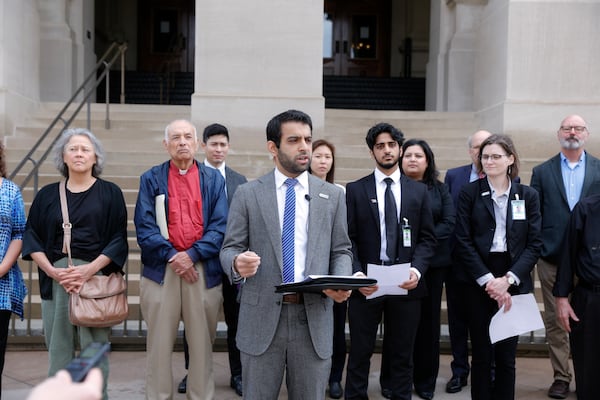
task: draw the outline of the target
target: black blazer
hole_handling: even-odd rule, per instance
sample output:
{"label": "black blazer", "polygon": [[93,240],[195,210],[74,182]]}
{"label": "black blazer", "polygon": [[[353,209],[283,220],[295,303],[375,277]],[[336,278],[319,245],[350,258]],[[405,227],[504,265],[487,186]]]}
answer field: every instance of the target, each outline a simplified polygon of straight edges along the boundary
{"label": "black blazer", "polygon": [[434,231],[437,242],[434,252],[434,255],[430,263],[430,268],[438,268],[450,266],[452,262],[451,253],[451,237],[454,232],[456,218],[456,214],[451,195],[446,184],[436,180],[428,189],[434,224]]}
{"label": "black blazer", "polygon": [[[414,290],[409,291],[408,298],[412,298],[425,296],[427,292],[424,283],[424,275],[428,268],[436,243],[433,220],[427,186],[401,175],[400,181],[401,189],[401,198],[400,221],[406,218],[411,226],[411,248],[403,247],[401,234],[399,237],[397,263],[409,263],[421,273],[422,278]],[[348,232],[352,243],[353,259],[353,273],[361,271],[367,274],[367,263],[380,264],[381,235],[380,230],[375,178],[373,173],[361,179],[347,184],[346,189],[346,195],[348,214]]]}
{"label": "black blazer", "polygon": [[[545,162],[533,168],[531,181],[531,185],[539,194],[542,219],[542,231],[543,245],[541,253],[542,258],[555,265],[559,263],[562,251],[561,247],[571,213],[567,200],[566,193],[562,177],[560,153]],[[600,193],[600,161],[586,152],[586,158],[585,175],[580,200],[590,195]]]}
{"label": "black blazer", "polygon": [[[506,222],[507,250],[510,255],[511,263],[503,271],[490,271],[488,267],[488,261],[495,229],[495,221],[493,203],[491,196],[491,189],[485,177],[469,184],[462,189],[457,206],[456,243],[454,250],[454,254],[458,267],[454,271],[458,279],[476,284],[476,280],[487,273],[491,273],[496,277],[503,276],[509,271],[515,274],[521,282],[518,288],[518,293],[527,293],[533,290],[531,272],[539,256],[542,247],[541,232],[541,218],[538,195],[536,191],[530,187],[513,182],[510,191]],[[513,220],[511,201],[516,199],[515,195],[525,200],[526,220]]]}
{"label": "black blazer", "polygon": [[225,165],[226,185],[228,206],[230,206],[234,194],[238,186],[247,182],[246,177],[232,169]]}

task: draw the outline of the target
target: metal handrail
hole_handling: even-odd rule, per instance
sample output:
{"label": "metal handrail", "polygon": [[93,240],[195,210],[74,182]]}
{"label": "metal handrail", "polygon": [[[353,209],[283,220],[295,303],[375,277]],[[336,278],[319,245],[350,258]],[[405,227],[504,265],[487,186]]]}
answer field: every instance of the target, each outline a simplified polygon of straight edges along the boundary
{"label": "metal handrail", "polygon": [[[90,97],[106,76],[106,112],[105,125],[106,129],[110,129],[109,108],[110,101],[109,78],[110,69],[119,56],[121,59],[121,103],[124,103],[125,98],[124,85],[124,59],[127,48],[127,44],[114,42],[102,56],[94,68],[75,92],[30,150],[19,163],[12,172],[9,177],[10,180],[14,180],[28,162],[33,163],[33,168],[19,185],[22,190],[29,182],[32,177],[35,177],[34,182],[34,194],[36,194],[38,189],[38,182],[39,168],[48,156],[60,135],[56,136],[42,155],[38,160],[33,159],[33,155],[39,148],[49,135],[59,121],[63,121],[63,130],[68,128],[73,120],[74,120],[85,103],[88,105],[87,126],[90,127]],[[83,90],[83,98],[71,116],[67,119],[63,116]],[[88,84],[95,76],[96,78],[93,84],[89,89],[85,89]],[[98,75],[98,71],[103,68],[102,72]]]}

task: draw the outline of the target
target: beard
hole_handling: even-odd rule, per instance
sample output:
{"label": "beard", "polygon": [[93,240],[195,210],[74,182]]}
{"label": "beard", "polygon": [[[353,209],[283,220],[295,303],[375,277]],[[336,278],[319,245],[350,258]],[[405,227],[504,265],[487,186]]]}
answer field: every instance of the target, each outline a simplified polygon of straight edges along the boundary
{"label": "beard", "polygon": [[[279,151],[277,157],[278,160],[283,169],[293,174],[300,174],[307,170],[310,165],[310,161],[304,165],[300,165],[296,163],[294,158],[289,157],[283,152]],[[306,155],[310,158],[310,154]],[[303,156],[305,155],[307,154],[303,154]]]}
{"label": "beard", "polygon": [[565,139],[560,139],[560,144],[563,149],[570,150],[576,150],[582,148],[586,141],[572,137],[570,137]]}
{"label": "beard", "polygon": [[394,160],[390,161],[381,161],[377,159],[375,160],[377,164],[380,168],[384,170],[388,170],[393,168],[398,165],[400,157],[400,156],[394,158]]}

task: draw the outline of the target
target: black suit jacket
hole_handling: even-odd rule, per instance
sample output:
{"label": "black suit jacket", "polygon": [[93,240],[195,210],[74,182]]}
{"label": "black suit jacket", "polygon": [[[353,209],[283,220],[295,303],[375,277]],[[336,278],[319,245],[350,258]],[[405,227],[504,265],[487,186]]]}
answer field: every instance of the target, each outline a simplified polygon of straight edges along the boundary
{"label": "black suit jacket", "polygon": [[[539,194],[542,219],[542,235],[543,245],[541,253],[541,257],[554,265],[558,264],[562,252],[561,245],[568,225],[571,212],[567,200],[566,192],[562,178],[560,153],[545,162],[533,168],[531,185]],[[600,161],[586,152],[585,175],[580,200],[590,195],[600,193]]]}
{"label": "black suit jacket", "polygon": [[[401,189],[401,199],[400,222],[406,217],[411,227],[411,247],[403,247],[402,237],[399,237],[397,263],[411,263],[411,266],[419,270],[422,277],[417,287],[409,292],[407,298],[421,297],[427,295],[423,277],[431,261],[436,243],[433,220],[427,186],[401,175],[400,181]],[[361,271],[368,275],[367,263],[380,264],[381,234],[380,229],[375,177],[373,173],[361,179],[347,184],[346,189],[346,196],[348,212],[348,231],[352,244],[353,258],[353,273]]]}
{"label": "black suit jacket", "polygon": [[225,166],[226,183],[227,197],[228,204],[230,207],[234,193],[238,186],[242,184],[247,182],[246,177],[230,168],[227,166]]}
{"label": "black suit jacket", "polygon": [[[530,187],[513,182],[510,190],[506,221],[507,250],[510,255],[511,263],[502,271],[491,271],[487,266],[496,225],[491,189],[486,178],[467,184],[460,193],[457,209],[457,214],[455,256],[459,267],[454,270],[460,280],[476,283],[476,279],[490,272],[496,277],[505,275],[509,270],[521,280],[518,290],[519,293],[527,293],[533,290],[531,272],[539,256],[542,247],[541,232],[541,216],[539,208],[539,200],[537,192]],[[516,199],[516,195],[525,202],[526,220],[513,220],[511,201]]]}

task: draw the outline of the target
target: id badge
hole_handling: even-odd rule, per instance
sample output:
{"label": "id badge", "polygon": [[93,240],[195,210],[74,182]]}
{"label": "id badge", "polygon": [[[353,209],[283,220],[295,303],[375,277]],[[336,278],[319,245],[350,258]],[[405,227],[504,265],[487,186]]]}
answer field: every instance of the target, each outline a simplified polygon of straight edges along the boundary
{"label": "id badge", "polygon": [[403,218],[402,232],[403,240],[403,247],[411,247],[411,228],[406,218]]}
{"label": "id badge", "polygon": [[511,205],[513,220],[525,220],[526,218],[525,207],[525,202],[524,200],[520,200],[518,195],[515,195],[516,199],[511,201]]}

